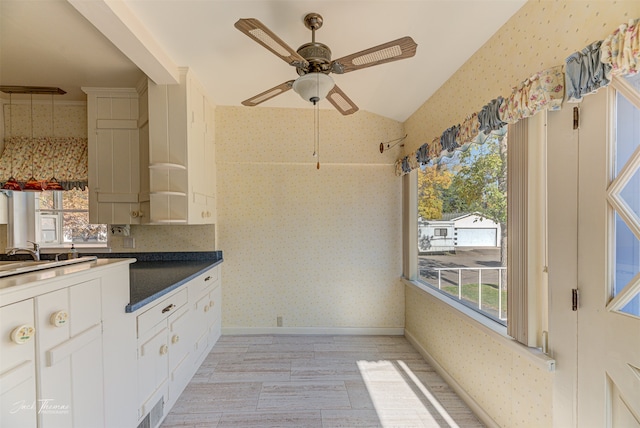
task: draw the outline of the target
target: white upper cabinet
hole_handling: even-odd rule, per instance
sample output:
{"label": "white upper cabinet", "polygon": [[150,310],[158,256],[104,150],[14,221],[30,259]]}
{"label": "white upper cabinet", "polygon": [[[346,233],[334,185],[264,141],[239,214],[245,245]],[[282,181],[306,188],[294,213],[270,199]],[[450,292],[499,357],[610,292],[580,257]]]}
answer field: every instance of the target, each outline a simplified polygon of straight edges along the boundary
{"label": "white upper cabinet", "polygon": [[[149,80],[146,92],[142,93],[141,98],[147,97],[143,103],[148,105],[148,131],[141,134],[142,138],[148,137],[148,142],[140,142],[143,147],[148,144],[148,165],[140,165],[144,175],[145,166],[148,172],[148,207],[149,215],[142,220],[154,224],[214,224],[216,219],[215,202],[215,166],[214,151],[215,147],[213,115],[214,108],[208,101],[201,86],[187,69],[181,69],[180,85],[157,85]],[[146,196],[143,200],[143,206],[147,207]],[[147,176],[141,180],[146,184]],[[143,187],[142,195],[147,196]]]}
{"label": "white upper cabinet", "polygon": [[128,224],[140,224],[139,200],[140,184],[140,157],[138,119],[139,113],[137,91],[132,88],[82,88],[87,95],[88,135],[88,155],[89,219],[91,223]]}

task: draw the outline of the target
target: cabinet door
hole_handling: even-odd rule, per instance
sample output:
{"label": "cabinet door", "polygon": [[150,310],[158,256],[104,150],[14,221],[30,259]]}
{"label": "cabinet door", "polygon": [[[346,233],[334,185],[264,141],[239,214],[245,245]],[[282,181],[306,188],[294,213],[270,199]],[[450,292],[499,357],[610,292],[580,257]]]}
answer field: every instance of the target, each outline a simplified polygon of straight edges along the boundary
{"label": "cabinet door", "polygon": [[193,314],[187,305],[180,310],[169,317],[169,368],[170,372],[169,395],[168,401],[170,406],[174,403],[187,385],[193,374],[193,366],[191,363],[190,357],[193,350]]}
{"label": "cabinet door", "polygon": [[164,320],[146,333],[139,341],[138,350],[138,388],[139,418],[145,416],[153,407],[161,397],[167,395],[169,366],[168,368],[168,334],[167,321]]}
{"label": "cabinet door", "polygon": [[138,99],[135,89],[105,89],[98,91],[88,91],[88,131],[89,187],[90,191],[89,208],[90,222],[95,223],[116,223],[135,224],[139,223],[138,210],[138,196],[140,187],[138,112]]}
{"label": "cabinet door", "polygon": [[0,427],[35,427],[37,406],[36,395],[35,364],[35,348],[33,339],[28,339],[25,343],[19,344],[15,340],[19,342],[27,339],[23,336],[12,339],[12,334],[15,329],[21,326],[34,326],[34,319],[33,300],[31,299],[0,308]]}
{"label": "cabinet door", "polygon": [[205,100],[204,93],[197,81],[190,77],[188,81],[189,101],[189,116],[188,165],[190,198],[189,199],[189,224],[203,224],[207,222],[206,209],[206,185],[205,162]]}
{"label": "cabinet door", "polygon": [[38,353],[39,357],[38,370],[39,411],[38,416],[41,426],[83,427],[87,426],[98,427],[104,426],[101,323],[101,287],[99,278],[40,296],[35,297]]}

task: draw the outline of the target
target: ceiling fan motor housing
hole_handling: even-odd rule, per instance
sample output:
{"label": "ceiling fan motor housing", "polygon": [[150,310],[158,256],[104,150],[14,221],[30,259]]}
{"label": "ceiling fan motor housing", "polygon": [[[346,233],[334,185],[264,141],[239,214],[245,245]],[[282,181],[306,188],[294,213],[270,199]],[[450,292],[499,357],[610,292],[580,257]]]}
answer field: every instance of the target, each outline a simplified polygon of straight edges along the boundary
{"label": "ceiling fan motor housing", "polygon": [[329,73],[331,70],[331,51],[328,46],[318,42],[311,42],[303,45],[298,48],[297,53],[307,60],[309,64],[307,68],[297,68],[298,75],[304,75],[310,72],[316,72]]}

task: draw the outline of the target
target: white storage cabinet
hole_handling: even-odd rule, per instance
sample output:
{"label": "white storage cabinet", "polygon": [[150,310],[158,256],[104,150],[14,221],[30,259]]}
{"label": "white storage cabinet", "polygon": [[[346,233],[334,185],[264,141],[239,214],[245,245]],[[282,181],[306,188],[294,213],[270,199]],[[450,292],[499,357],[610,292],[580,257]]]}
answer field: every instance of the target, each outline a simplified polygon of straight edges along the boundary
{"label": "white storage cabinet", "polygon": [[122,224],[139,224],[142,214],[139,204],[140,180],[140,152],[138,118],[139,114],[138,93],[134,88],[86,88],[82,90],[87,94],[88,143],[89,217],[91,223]]}
{"label": "white storage cabinet", "polygon": [[[149,80],[147,84],[146,99],[143,104],[148,106],[148,116],[141,115],[141,122],[148,118],[148,173],[150,214],[148,219],[143,219],[153,224],[212,224],[216,222],[215,168],[214,106],[207,100],[202,87],[188,69],[182,68],[180,72],[180,83],[176,85],[157,85]],[[146,147],[147,142],[141,144]]]}

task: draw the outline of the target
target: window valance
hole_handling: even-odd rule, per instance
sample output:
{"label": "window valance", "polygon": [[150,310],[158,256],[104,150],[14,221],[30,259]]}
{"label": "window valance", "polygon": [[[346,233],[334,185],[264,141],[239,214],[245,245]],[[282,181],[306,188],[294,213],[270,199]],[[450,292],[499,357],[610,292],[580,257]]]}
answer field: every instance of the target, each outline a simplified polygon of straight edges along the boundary
{"label": "window valance", "polygon": [[88,182],[88,142],[87,138],[69,137],[43,137],[33,138],[21,136],[17,136],[4,139],[5,146],[0,159],[1,183],[5,183],[12,174],[22,186],[33,175],[37,180],[46,182],[54,176],[66,191],[75,188],[85,189]]}
{"label": "window valance", "polygon": [[640,17],[620,26],[604,40],[592,43],[580,51],[572,54],[566,59],[564,65],[553,67],[536,73],[513,88],[512,92],[507,98],[498,97],[488,103],[479,111],[468,116],[462,124],[453,126],[444,131],[442,135],[421,146],[414,152],[396,161],[395,170],[397,176],[401,176],[431,161],[437,162],[444,156],[451,156],[454,150],[464,149],[471,143],[484,141],[490,133],[500,132],[505,126],[534,115],[543,110],[559,110],[563,101],[572,102],[579,102],[583,97],[610,83],[612,75],[632,75],[640,72]]}

